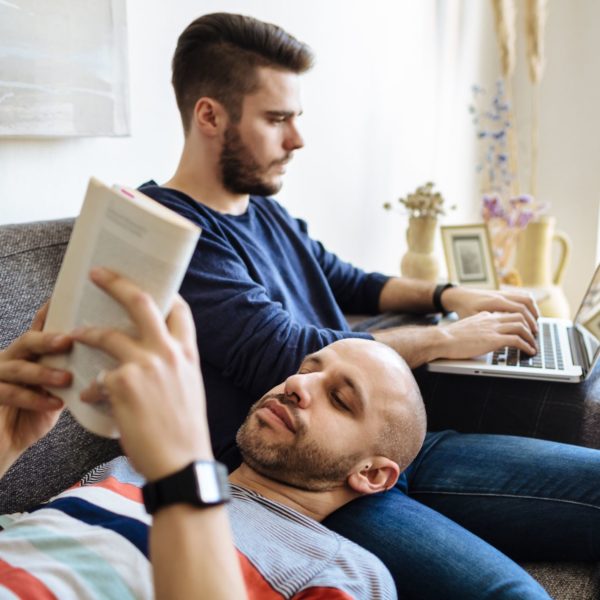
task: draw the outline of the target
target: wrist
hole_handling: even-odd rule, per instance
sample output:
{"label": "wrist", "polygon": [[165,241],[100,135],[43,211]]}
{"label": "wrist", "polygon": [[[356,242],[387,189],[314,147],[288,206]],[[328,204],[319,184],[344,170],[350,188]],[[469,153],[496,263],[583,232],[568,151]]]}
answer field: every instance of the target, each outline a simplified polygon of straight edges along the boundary
{"label": "wrist", "polygon": [[153,514],[175,504],[188,504],[192,506],[204,508],[222,504],[228,502],[230,498],[228,475],[225,465],[218,462],[201,460],[191,462],[183,468],[156,481],[147,482],[142,489],[143,501],[148,514]]}
{"label": "wrist", "polygon": [[438,326],[431,326],[423,329],[423,337],[421,341],[421,345],[423,353],[423,357],[419,364],[424,364],[445,356],[446,350],[449,340],[447,333],[444,327]]}
{"label": "wrist", "polygon": [[450,351],[454,342],[453,336],[449,328],[443,325],[435,327],[435,340],[433,345],[432,360],[443,358],[447,358],[451,355]]}
{"label": "wrist", "polygon": [[432,296],[432,303],[435,311],[446,315],[454,311],[448,304],[448,296],[456,286],[454,283],[449,282],[437,285],[434,289]]}
{"label": "wrist", "polygon": [[212,452],[203,452],[183,453],[176,455],[166,456],[161,460],[155,464],[148,467],[142,474],[149,482],[156,481],[179,471],[191,463],[197,461],[215,461],[214,456]]}

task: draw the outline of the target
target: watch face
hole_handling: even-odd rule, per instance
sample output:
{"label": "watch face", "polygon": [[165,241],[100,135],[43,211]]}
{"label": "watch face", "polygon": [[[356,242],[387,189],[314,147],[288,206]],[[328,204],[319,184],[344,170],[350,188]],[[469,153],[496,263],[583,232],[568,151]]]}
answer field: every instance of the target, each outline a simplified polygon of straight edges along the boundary
{"label": "watch face", "polygon": [[217,470],[214,463],[204,462],[197,462],[194,466],[196,473],[196,477],[198,488],[198,496],[202,502],[208,504],[217,503],[223,500],[223,496]]}

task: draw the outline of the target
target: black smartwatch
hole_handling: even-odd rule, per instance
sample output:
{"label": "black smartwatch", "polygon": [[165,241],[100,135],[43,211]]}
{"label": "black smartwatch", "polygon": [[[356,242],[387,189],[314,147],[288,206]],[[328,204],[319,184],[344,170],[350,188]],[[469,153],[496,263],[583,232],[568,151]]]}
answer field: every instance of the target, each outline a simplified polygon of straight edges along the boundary
{"label": "black smartwatch", "polygon": [[447,283],[443,284],[436,285],[433,295],[432,302],[436,312],[439,312],[446,316],[448,314],[453,311],[447,311],[444,307],[442,303],[441,298],[443,292],[450,288],[457,287],[452,283]]}
{"label": "black smartwatch", "polygon": [[221,463],[214,461],[195,461],[179,471],[156,481],[146,483],[142,489],[143,501],[148,514],[155,514],[159,509],[173,504],[184,503],[199,507],[210,507],[229,502],[230,496],[227,468]]}

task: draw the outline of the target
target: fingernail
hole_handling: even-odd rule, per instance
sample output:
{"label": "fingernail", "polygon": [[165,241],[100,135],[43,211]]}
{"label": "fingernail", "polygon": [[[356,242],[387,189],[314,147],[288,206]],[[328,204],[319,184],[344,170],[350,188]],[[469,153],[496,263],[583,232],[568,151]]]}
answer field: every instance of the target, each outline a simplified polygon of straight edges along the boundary
{"label": "fingernail", "polygon": [[52,348],[59,348],[69,341],[69,337],[61,334],[62,335],[57,335],[52,338],[50,344]]}
{"label": "fingernail", "polygon": [[49,404],[51,408],[61,408],[63,405],[63,401],[60,399],[53,396],[49,396],[48,399],[48,404]]}
{"label": "fingernail", "polygon": [[50,383],[59,385],[64,383],[65,381],[65,373],[61,371],[54,371],[50,376]]}
{"label": "fingernail", "polygon": [[106,276],[107,272],[103,267],[98,266],[94,267],[90,270],[90,277],[95,280],[101,280]]}

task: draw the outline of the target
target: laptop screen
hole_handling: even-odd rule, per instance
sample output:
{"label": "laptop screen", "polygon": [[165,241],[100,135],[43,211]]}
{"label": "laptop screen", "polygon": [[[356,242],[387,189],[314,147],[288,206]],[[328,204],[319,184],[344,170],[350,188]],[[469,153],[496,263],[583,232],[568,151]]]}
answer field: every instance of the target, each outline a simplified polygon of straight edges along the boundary
{"label": "laptop screen", "polygon": [[596,270],[594,276],[576,316],[575,321],[578,330],[582,335],[588,358],[590,365],[594,363],[600,350],[600,264]]}

